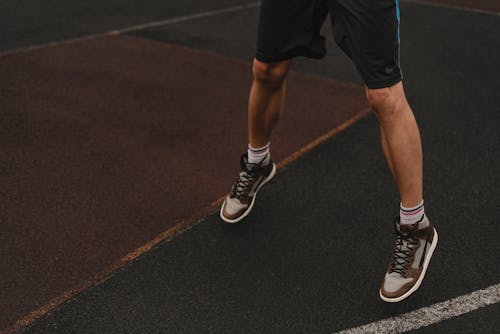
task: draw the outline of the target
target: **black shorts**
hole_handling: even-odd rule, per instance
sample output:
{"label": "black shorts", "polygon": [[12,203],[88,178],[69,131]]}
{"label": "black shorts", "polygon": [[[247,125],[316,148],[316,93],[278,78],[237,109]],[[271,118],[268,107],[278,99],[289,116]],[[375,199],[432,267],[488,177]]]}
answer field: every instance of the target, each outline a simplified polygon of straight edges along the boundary
{"label": "black shorts", "polygon": [[325,38],[319,33],[326,18],[330,12],[334,38],[337,44],[352,60],[363,79],[367,87],[374,89],[388,87],[393,85],[402,80],[402,75],[400,67],[399,36],[399,22],[400,18],[398,0],[262,0],[261,5],[257,44],[256,59],[266,63],[290,59],[297,56],[302,56],[319,59],[326,55]]}

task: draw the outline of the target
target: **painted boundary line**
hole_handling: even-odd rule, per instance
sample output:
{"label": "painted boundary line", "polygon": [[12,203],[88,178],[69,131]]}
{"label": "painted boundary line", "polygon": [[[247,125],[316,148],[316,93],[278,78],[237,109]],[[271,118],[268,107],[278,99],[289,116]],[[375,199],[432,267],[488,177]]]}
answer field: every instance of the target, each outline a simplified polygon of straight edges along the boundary
{"label": "painted boundary line", "polygon": [[198,13],[164,20],[151,22],[143,24],[127,27],[114,31],[109,32],[112,34],[121,33],[125,33],[142,30],[150,28],[158,27],[192,20],[199,19],[222,14],[234,12],[260,7],[260,1],[254,2],[243,5],[236,6]]}
{"label": "painted boundary line", "polygon": [[[136,259],[164,241],[172,238],[188,230],[193,226],[202,222],[205,217],[216,212],[222,204],[226,196],[224,195],[203,209],[186,219],[180,221],[158,235],[153,239],[119,259],[109,267],[93,276],[89,279],[77,286],[64,292],[51,300],[43,306],[17,321],[5,329],[0,331],[1,334],[14,333],[28,326],[37,319],[74,297],[90,288],[107,280],[117,270]],[[304,146],[282,160],[277,164],[278,168],[282,168],[296,160],[322,143],[336,135],[370,114],[370,108],[365,108],[333,129]]]}
{"label": "painted boundary line", "polygon": [[183,22],[219,15],[234,12],[260,7],[260,1],[256,2],[252,2],[247,4],[234,6],[186,15],[163,20],[149,22],[142,24],[120,28],[101,33],[93,34],[71,39],[67,39],[18,48],[0,52],[0,57],[50,47],[67,44],[104,37],[115,36],[122,34],[156,27],[160,27]]}
{"label": "painted boundary line", "polygon": [[[260,7],[260,1],[259,1],[246,4],[197,13],[163,20],[148,22],[142,24],[120,28],[100,33],[92,34],[80,37],[70,39],[66,39],[23,47],[2,51],[0,51],[0,57],[44,48],[99,38],[119,35],[125,33],[143,30],[149,28],[159,27],[208,17]],[[400,0],[404,2],[413,3],[435,7],[445,8],[455,10],[478,13],[487,15],[500,16],[499,12],[490,11],[473,8],[433,2],[425,0]]]}
{"label": "painted boundary line", "polygon": [[334,334],[352,334],[373,333],[382,334],[407,332],[438,323],[473,311],[500,302],[500,283],[481,290],[478,290],[466,295],[425,307],[393,317],[361,326],[341,331]]}
{"label": "painted boundary line", "polygon": [[371,111],[371,108],[366,108],[361,111],[328,132],[309,143],[282,160],[276,165],[280,169],[291,163],[310,151],[322,143],[331,138],[335,135],[345,130],[352,125],[363,118],[369,115]]}
{"label": "painted boundary line", "polygon": [[[0,333],[14,333],[29,325],[38,318],[51,311],[65,302],[95,285],[105,281],[117,270],[147,252],[158,244],[175,236],[187,230],[192,226],[202,221],[204,217],[215,212],[222,203],[225,197],[223,196],[187,219],[181,221],[161,233],[153,239],[121,258],[108,268],[93,276],[88,280],[52,299],[43,306],[17,321],[5,329],[1,330]],[[99,38],[119,35],[125,33],[143,30],[149,28],[159,27],[208,17],[260,7],[260,1],[246,4],[197,13],[173,18],[136,25],[71,39],[67,39],[8,50],[0,52],[0,57],[61,45]],[[365,109],[335,128],[306,145],[278,163],[278,168],[283,168],[325,141],[344,130],[369,114],[369,109]],[[406,318],[410,319],[417,312],[425,312],[432,307],[442,308],[447,306],[452,300],[388,319],[340,332],[338,333],[363,333],[375,331],[379,333],[392,333],[373,326],[385,322],[382,326],[393,324]],[[488,15],[500,16],[500,13],[471,8],[435,3],[423,0],[401,0],[407,2],[464,11],[475,12]],[[500,284],[489,288],[496,288],[496,301],[490,303],[487,298],[474,296],[474,300],[479,299],[484,305],[476,304],[469,307],[464,306],[456,311],[456,315],[452,315],[439,321],[467,313],[478,308],[500,302]],[[457,298],[464,298],[469,297],[484,290],[479,290],[470,295]],[[429,325],[425,324],[412,328],[414,329]]]}
{"label": "painted boundary line", "polygon": [[455,10],[483,14],[487,15],[500,16],[500,12],[489,10],[482,9],[456,5],[443,3],[439,2],[438,3],[427,0],[400,0],[403,2],[420,4],[421,5],[425,5],[431,7],[438,7],[442,8]]}

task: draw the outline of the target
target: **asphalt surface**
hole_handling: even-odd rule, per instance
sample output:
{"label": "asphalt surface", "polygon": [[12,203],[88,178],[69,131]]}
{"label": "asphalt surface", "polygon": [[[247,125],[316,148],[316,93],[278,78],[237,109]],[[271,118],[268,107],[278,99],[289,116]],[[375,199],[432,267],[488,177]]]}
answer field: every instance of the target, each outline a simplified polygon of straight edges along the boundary
{"label": "asphalt surface", "polygon": [[[156,238],[167,230],[205,216],[210,205],[227,192],[238,168],[238,159],[232,164],[220,164],[238,156],[245,150],[246,132],[248,90],[251,79],[250,63],[240,60],[132,36],[113,36],[4,57],[0,65],[0,107],[3,116],[0,128],[0,145],[5,163],[0,164],[0,207],[3,233],[0,239],[0,256],[5,259],[0,265],[1,299],[11,306],[0,313],[0,327],[75,287],[99,280],[92,275],[111,270],[130,258],[129,253]],[[276,130],[273,140],[274,160],[279,162],[310,142],[367,108],[362,88],[294,72],[288,83],[289,94],[287,116]],[[303,119],[311,104],[315,105],[315,117]],[[330,98],[337,100],[339,104],[331,113]]]}
{"label": "asphalt surface", "polygon": [[[377,291],[391,248],[393,215],[397,213],[397,197],[379,147],[377,126],[373,117],[362,121],[322,145],[279,173],[276,179],[260,194],[255,210],[244,223],[234,226],[223,225],[215,213],[190,230],[166,242],[114,274],[109,280],[88,290],[34,323],[26,332],[319,332],[330,332],[382,319],[483,288],[500,281],[498,231],[500,169],[497,148],[500,121],[498,89],[500,79],[495,73],[500,66],[500,47],[497,42],[500,20],[497,16],[403,3],[402,56],[407,93],[421,127],[425,156],[425,189],[426,209],[440,232],[440,244],[425,281],[420,290],[407,301],[396,305],[387,305],[378,300]],[[247,58],[253,44],[239,41],[250,40],[257,10],[248,10],[233,21],[218,17],[142,32],[143,37],[217,51],[232,56]],[[492,333],[499,328],[498,304],[416,332]],[[331,56],[321,63],[299,61],[295,69],[358,83],[354,70],[344,65],[347,60],[341,54],[330,51]],[[242,27],[233,47],[225,38],[238,27]],[[210,33],[210,26],[221,27],[222,21],[229,25],[218,34]]]}
{"label": "asphalt surface", "polygon": [[36,0],[8,1],[0,3],[0,51],[13,49],[72,38],[76,38],[92,34],[98,34],[128,26],[194,13],[247,3],[245,0],[220,0],[214,1],[194,0],[172,1],[150,0],[143,1],[135,0],[113,0],[101,1],[97,0],[79,1],[52,0],[43,4]]}
{"label": "asphalt surface", "polygon": [[[222,224],[216,213],[193,228],[163,244],[134,263],[121,270],[106,282],[88,291],[38,322],[26,333],[61,332],[223,332],[256,333],[263,332],[322,333],[331,332],[385,318],[457,296],[497,282],[499,271],[496,258],[483,255],[499,251],[495,240],[488,240],[498,227],[495,219],[483,217],[480,230],[475,221],[467,218],[478,204],[469,203],[457,209],[457,215],[452,224],[445,220],[447,215],[435,207],[446,203],[440,191],[449,183],[446,178],[437,178],[427,185],[428,210],[442,237],[436,256],[420,291],[403,303],[389,306],[378,299],[378,287],[390,253],[392,238],[392,213],[396,211],[397,198],[377,143],[378,132],[375,120],[371,118],[359,123],[318,148],[278,174],[277,178],[261,193],[255,210],[245,223],[233,226]],[[485,309],[476,313],[482,321],[467,328],[458,327],[452,320],[445,329],[478,334],[483,323],[498,324],[497,314]],[[428,164],[429,174],[435,170]]]}

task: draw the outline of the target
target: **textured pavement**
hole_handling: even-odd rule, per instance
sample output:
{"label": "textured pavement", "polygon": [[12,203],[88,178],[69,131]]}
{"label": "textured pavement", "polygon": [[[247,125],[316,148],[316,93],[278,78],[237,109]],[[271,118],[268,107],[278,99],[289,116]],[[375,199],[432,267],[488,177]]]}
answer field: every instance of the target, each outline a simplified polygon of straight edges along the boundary
{"label": "textured pavement", "polygon": [[[215,214],[171,241],[166,242],[114,274],[110,279],[76,297],[34,323],[27,332],[184,332],[330,332],[382,319],[498,283],[500,276],[498,259],[494,256],[500,249],[495,237],[498,233],[499,165],[497,152],[499,116],[498,100],[500,49],[497,42],[500,20],[498,16],[403,2],[402,55],[407,93],[421,127],[425,154],[425,197],[429,214],[440,230],[440,244],[422,289],[405,303],[387,306],[378,300],[377,291],[390,251],[393,215],[397,213],[397,197],[379,147],[377,126],[373,117],[364,120],[328,141],[280,172],[272,184],[262,192],[254,212],[245,223],[237,226],[223,226]],[[134,33],[138,37],[214,51],[223,55],[249,60],[252,52],[257,9]],[[52,214],[70,246],[74,244],[74,282],[96,274],[93,269],[81,276],[78,255],[94,266],[109,253],[119,255],[130,249],[116,247],[127,237],[135,238],[136,228],[147,229],[145,240],[155,233],[143,225],[124,224],[117,239],[103,238],[97,231],[65,229],[64,217],[46,209],[53,203],[35,207],[46,217]],[[498,325],[498,304],[430,327],[418,332],[442,332],[491,333]],[[58,269],[59,258],[72,255],[64,252],[43,258],[45,247],[37,247],[52,240],[44,218],[35,230],[10,219],[2,245],[12,244],[12,235],[31,235],[32,246],[55,274],[49,278],[59,284],[64,276]],[[296,71],[359,84],[356,73],[343,54],[333,50],[330,41],[329,56],[322,62],[297,60]],[[53,116],[45,111],[37,117],[22,118],[17,122],[5,122],[3,146],[19,142],[9,135],[16,125],[34,143],[40,134],[50,138],[54,131],[71,131],[67,123],[59,121],[41,133],[33,132],[39,119]],[[61,37],[142,22],[124,8],[122,21],[106,20],[105,9],[98,15],[88,15],[81,21],[93,29],[69,31]],[[46,292],[47,280],[28,273],[24,280],[43,296],[38,299],[27,298],[17,301],[26,308],[5,318],[10,321],[33,306],[53,297],[53,292]],[[35,177],[33,203],[41,203],[36,191],[45,189],[50,196],[73,198],[75,188],[52,188],[51,178]],[[325,98],[308,101],[308,120],[318,119],[326,108],[347,106],[325,91]],[[1,42],[4,49],[30,42],[39,42],[58,34],[58,28],[18,38],[6,37],[12,44]],[[23,268],[42,263],[37,258],[22,254],[5,262],[5,271],[20,264]],[[117,157],[113,164],[103,169],[120,179],[120,173],[133,168]],[[14,187],[18,184],[12,173],[20,171],[8,159],[3,165],[3,178]],[[23,222],[37,222],[37,210],[29,210],[11,216]],[[78,233],[95,234],[98,245],[78,244]],[[192,12],[228,5],[221,2],[208,4],[194,2]],[[143,19],[165,18],[151,2]],[[73,215],[82,221],[91,212],[77,202]],[[144,89],[150,102],[151,87],[144,81],[134,81],[131,90]],[[31,167],[38,172],[46,170],[55,179],[60,171],[37,165],[33,158]],[[337,87],[336,83],[297,74],[298,82],[310,80]],[[128,142],[125,137],[112,137],[103,125],[103,134],[113,142]],[[145,200],[159,212],[168,213],[168,206]],[[33,80],[32,72],[19,70],[11,75]],[[180,15],[184,13],[179,5],[169,4],[169,14]],[[71,81],[60,91],[63,97],[75,86]],[[4,86],[2,102],[12,97],[8,87]],[[24,160],[45,152],[25,151]],[[13,188],[4,187],[3,198],[11,198]],[[25,90],[25,99],[29,101],[38,90]],[[87,75],[77,68],[72,73],[80,80]],[[102,70],[87,82],[101,82]],[[4,295],[13,292],[10,285],[2,283]],[[108,16],[117,18],[114,5],[110,4]],[[138,216],[137,222],[151,213],[150,207]],[[1,305],[3,314],[12,309],[10,303]],[[81,156],[62,161],[66,163],[87,159]],[[232,166],[237,169],[237,153],[233,154]],[[151,151],[134,148],[138,156]],[[29,197],[20,197],[19,203],[29,203]],[[355,96],[356,88],[348,88],[346,92]],[[120,210],[127,222],[133,217]],[[28,191],[30,183],[25,178],[26,186],[19,191]],[[2,20],[14,31],[17,25]],[[150,42],[137,40],[138,45],[147,46]],[[243,68],[245,63],[238,61],[234,68]],[[37,82],[43,92],[45,79]],[[85,8],[75,9],[75,13],[86,13]],[[4,245],[3,255],[13,250]],[[243,100],[247,90],[238,89]],[[23,56],[32,60],[41,54]],[[117,197],[117,208],[125,202]],[[13,69],[4,67],[2,75]],[[282,143],[292,136],[285,134]],[[146,141],[149,150],[152,142]]]}

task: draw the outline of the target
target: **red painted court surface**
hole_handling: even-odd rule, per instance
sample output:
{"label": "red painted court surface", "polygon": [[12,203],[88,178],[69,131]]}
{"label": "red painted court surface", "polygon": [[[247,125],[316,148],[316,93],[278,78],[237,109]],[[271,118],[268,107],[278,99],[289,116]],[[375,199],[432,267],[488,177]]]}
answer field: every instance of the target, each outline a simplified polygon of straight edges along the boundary
{"label": "red painted court surface", "polygon": [[[240,30],[232,51],[202,27],[219,25],[227,17],[213,16],[200,23],[188,20],[171,30],[139,31],[136,36],[109,35],[9,54],[9,45],[25,47],[42,43],[97,34],[143,22],[158,21],[159,9],[167,6],[166,18],[179,17],[247,3],[219,0],[210,5],[197,0],[169,4],[148,0],[131,13],[113,2],[63,3],[50,15],[27,3],[7,3],[5,8],[26,5],[28,10],[3,11],[6,40],[2,40],[0,62],[0,333],[17,331],[51,311],[67,320],[67,332],[83,328],[77,320],[58,312],[59,307],[82,291],[93,291],[97,283],[169,236],[208,216],[210,220],[238,173],[238,157],[246,148],[246,108],[251,79],[250,51],[255,43],[244,34],[254,34],[258,8],[240,13],[242,21],[227,24]],[[405,14],[403,31],[414,36],[432,36],[431,48],[417,38],[407,42],[406,63],[410,99],[422,120],[427,163],[435,182],[428,184],[429,197],[444,206],[465,199],[459,218],[472,220],[480,214],[496,217],[493,201],[498,198],[495,174],[485,183],[484,177],[495,163],[497,132],[490,130],[498,118],[496,103],[487,92],[496,91],[497,77],[487,77],[488,71],[499,71],[495,58],[487,68],[485,59],[500,53],[491,41],[497,26],[494,15],[475,13],[473,18],[469,8],[500,14],[500,0],[455,0],[401,1],[416,12]],[[348,73],[340,80],[317,71],[293,72],[287,84],[286,111],[272,139],[273,159],[284,166],[368,114],[363,87],[350,83]],[[441,280],[426,287],[428,295],[446,299],[480,288],[497,282],[498,264],[488,256],[484,258],[484,249],[498,250],[498,242],[489,244],[489,238],[499,230],[484,224],[484,235],[474,235],[475,240],[462,239],[479,231],[464,221],[454,244],[444,244],[442,267],[433,270],[458,280],[457,289]],[[354,156],[343,172],[355,174],[363,186],[371,175],[384,180],[386,170],[368,164],[377,159],[373,150],[357,147],[350,138],[339,141],[342,148],[330,148]],[[296,214],[297,206],[284,204],[279,197],[288,191],[276,186],[279,194],[271,198],[277,211],[292,216],[286,221],[324,219],[322,212],[342,201],[322,201],[322,190],[303,187],[304,206],[318,208],[307,214]],[[381,195],[356,190],[356,195],[350,194],[351,182],[320,169],[286,179],[291,185],[300,185],[302,176],[313,184],[338,185],[354,203],[362,199],[371,206]],[[407,304],[396,310],[376,305],[372,314],[361,309],[354,312],[341,311],[340,315],[357,314],[348,327],[412,310]],[[211,261],[193,251],[180,251],[178,258],[207,263]],[[319,305],[328,298],[316,293],[325,287],[312,287],[313,293],[305,295],[319,298],[306,305]],[[145,315],[147,326],[135,321],[136,332],[157,330]],[[84,323],[99,323],[97,317],[84,318],[91,306],[80,308]],[[368,122],[362,124],[363,131],[351,133],[356,141],[363,142]],[[470,30],[459,30],[469,24],[475,29],[463,41],[456,37]],[[474,254],[455,264],[450,250],[461,255]],[[321,150],[315,163],[332,165]],[[479,81],[487,86],[472,97],[465,94],[479,86]],[[444,18],[425,21],[419,15],[432,16],[434,12]],[[462,52],[465,43],[476,43],[472,51]],[[450,164],[465,166],[455,176]],[[43,322],[38,332],[50,332],[50,317],[46,328]],[[445,198],[441,189],[454,190],[451,198]],[[270,259],[283,247],[279,245],[268,253]],[[367,162],[356,163],[358,155],[368,156]],[[139,272],[146,282],[152,271]],[[299,263],[303,252],[308,248],[296,250]],[[325,264],[312,261],[311,267],[320,268]],[[385,183],[381,192],[394,193]],[[427,306],[427,302],[417,299],[415,305]],[[245,59],[234,59],[235,54],[248,55]],[[349,260],[349,253],[334,255]],[[361,297],[359,304],[373,306]],[[478,64],[475,59],[468,57],[478,51]],[[149,307],[147,292],[142,303]],[[461,155],[457,161],[449,151]],[[451,233],[457,229],[441,225]],[[270,300],[276,297],[271,285]],[[479,46],[490,45],[488,53]],[[45,26],[36,20],[50,20]],[[294,245],[282,245],[294,252]],[[327,307],[316,314],[328,314]],[[347,204],[338,210],[348,212]],[[190,30],[181,25],[194,25]],[[116,315],[104,312],[103,317]],[[452,271],[461,268],[461,274]]]}
{"label": "red painted court surface", "polygon": [[[0,315],[0,325],[5,326],[66,291],[80,285],[173,225],[200,212],[228,191],[239,167],[236,157],[246,148],[246,102],[250,81],[250,64],[209,53],[132,37],[123,36],[96,39],[3,57],[0,66],[2,77],[0,84],[2,120],[1,144],[4,160],[2,168],[2,227],[6,236],[1,245],[2,299],[11,306]],[[300,74],[293,74],[288,86],[290,97],[285,118],[277,131],[273,145],[275,161],[281,160],[366,108],[362,88]],[[335,98],[338,104],[332,106],[326,97]]]}

